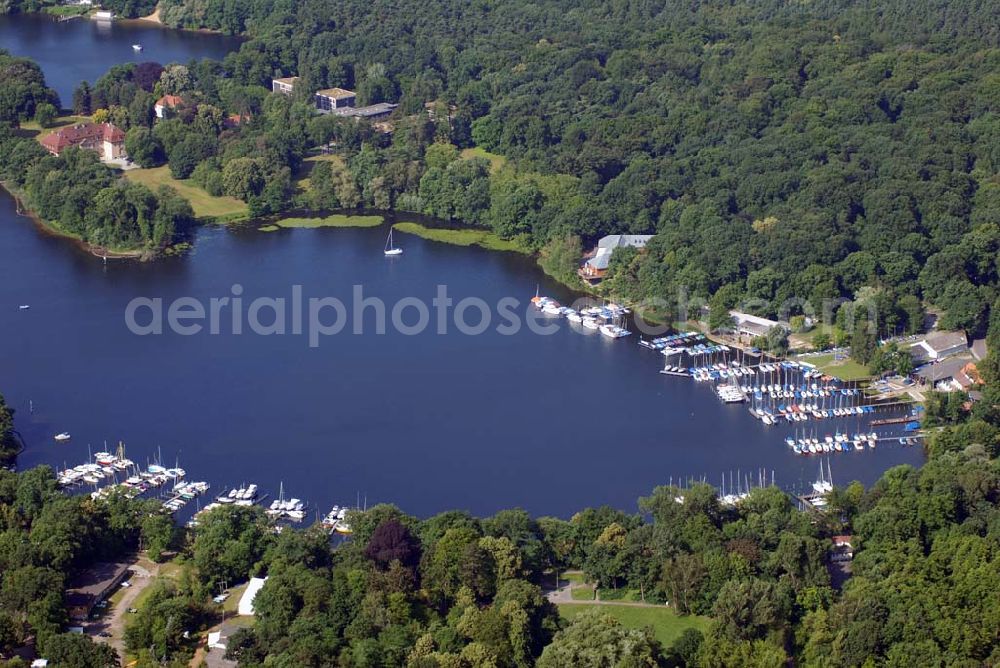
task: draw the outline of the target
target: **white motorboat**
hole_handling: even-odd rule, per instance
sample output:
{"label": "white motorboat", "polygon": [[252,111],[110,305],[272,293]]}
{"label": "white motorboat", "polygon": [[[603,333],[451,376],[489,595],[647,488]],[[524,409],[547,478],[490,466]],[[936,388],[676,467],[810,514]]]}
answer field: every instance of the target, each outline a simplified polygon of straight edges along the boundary
{"label": "white motorboat", "polygon": [[548,315],[557,316],[561,316],[562,312],[561,307],[555,302],[549,302],[542,307],[542,312]]}
{"label": "white motorboat", "polygon": [[67,432],[63,432],[54,436],[54,440],[61,442],[69,441],[71,439],[71,435]]}

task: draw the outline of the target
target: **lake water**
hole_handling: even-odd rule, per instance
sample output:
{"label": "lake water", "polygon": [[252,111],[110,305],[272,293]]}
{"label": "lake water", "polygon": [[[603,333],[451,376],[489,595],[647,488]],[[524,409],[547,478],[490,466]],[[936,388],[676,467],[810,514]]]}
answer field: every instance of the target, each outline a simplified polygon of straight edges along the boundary
{"label": "lake water", "polygon": [[[366,335],[338,334],[311,348],[305,335],[237,335],[224,326],[220,334],[137,336],[126,327],[125,311],[135,297],[208,300],[232,296],[234,283],[242,286],[242,299],[290,297],[296,284],[306,297],[336,297],[350,305],[355,284],[391,306],[414,296],[429,304],[443,284],[454,301],[475,296],[494,306],[505,296],[519,299],[521,318],[536,287],[560,300],[570,296],[543,276],[529,257],[449,246],[397,233],[405,255],[391,260],[382,257],[386,228],[257,231],[256,226],[199,229],[192,253],[151,263],[102,262],[17,215],[12,198],[0,191],[0,390],[18,412],[16,425],[28,443],[19,466],[82,464],[92,452],[124,440],[129,458],[144,463],[158,457],[186,468],[190,479],[210,481],[213,494],[239,482],[255,482],[273,496],[283,481],[286,495],[308,500],[321,515],[332,503],[392,502],[420,516],[455,507],[483,514],[518,505],[534,513],[567,516],[584,507],[607,503],[628,510],[655,486],[691,476],[717,483],[722,475],[767,470],[784,487],[807,485],[818,475],[817,459],[793,455],[782,442],[792,427],[765,427],[740,406],[721,405],[709,386],[658,374],[663,358],[636,345],[636,337],[615,341],[562,326],[554,335],[537,335],[525,328],[510,336],[497,332],[495,325],[479,336],[428,331],[412,337],[393,330],[373,334],[375,314],[365,316]],[[0,47],[40,58],[49,81],[65,96],[81,78],[94,79],[112,63],[134,59],[128,44],[141,40],[148,50],[140,57],[165,61],[221,54],[234,43],[223,38],[115,24],[109,34],[82,20],[60,24],[36,17],[0,17]],[[890,465],[921,462],[920,449],[883,444],[876,449],[830,456],[835,481],[873,481]],[[70,431],[73,441],[58,445],[52,436]]]}
{"label": "lake water", "polygon": [[[192,59],[211,58],[221,60],[228,52],[239,49],[239,38],[167,29],[154,24],[135,21],[102,22],[81,18],[64,21],[45,15],[0,16],[0,47],[14,55],[31,57],[44,69],[48,85],[56,90],[64,107],[72,104],[72,92],[81,81],[86,80],[92,84],[112,66],[119,63],[155,61],[164,64],[173,62],[186,63]],[[143,46],[143,52],[135,52],[131,46],[138,43]]]}
{"label": "lake water", "polygon": [[[193,479],[209,480],[215,490],[252,480],[274,495],[283,480],[286,492],[321,508],[367,495],[368,502],[391,501],[419,515],[455,507],[485,513],[512,506],[565,516],[585,506],[606,503],[632,510],[637,497],[674,478],[703,475],[715,483],[723,472],[773,470],[779,484],[796,485],[816,479],[817,459],[794,456],[781,441],[792,428],[762,426],[741,406],[723,406],[708,386],[656,373],[663,357],[636,345],[634,337],[616,342],[562,326],[555,335],[538,335],[524,328],[515,335],[439,333],[374,335],[375,313],[366,315],[364,336],[343,332],[310,349],[306,336],[235,335],[224,325],[220,334],[136,336],[125,326],[125,308],[134,297],[208,299],[231,296],[233,284],[241,284],[245,302],[257,297],[290,297],[293,285],[301,285],[305,297],[335,296],[350,305],[354,284],[391,306],[410,296],[430,303],[442,284],[455,301],[476,296],[493,305],[509,295],[520,300],[522,314],[538,283],[549,295],[564,296],[523,256],[456,247],[396,234],[406,253],[395,261],[383,258],[384,228],[258,231],[252,226],[238,229],[202,228],[192,254],[153,263],[111,262],[107,266],[63,240],[47,236],[14,211],[9,196],[0,197],[0,382],[28,444],[20,465],[82,463],[91,449],[124,440],[130,458],[144,463],[160,454],[167,465],[178,459]],[[872,481],[889,465],[920,461],[920,449],[886,445],[873,450],[831,456],[835,479]],[[69,444],[56,444],[51,436],[65,430],[74,434]]]}

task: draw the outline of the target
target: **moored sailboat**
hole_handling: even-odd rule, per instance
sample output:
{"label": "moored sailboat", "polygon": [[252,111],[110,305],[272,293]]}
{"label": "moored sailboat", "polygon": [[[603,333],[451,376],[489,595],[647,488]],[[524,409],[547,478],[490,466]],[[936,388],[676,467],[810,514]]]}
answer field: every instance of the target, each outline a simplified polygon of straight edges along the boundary
{"label": "moored sailboat", "polygon": [[384,256],[397,256],[403,253],[402,249],[393,245],[393,232],[392,228],[390,228],[385,247],[384,252]]}

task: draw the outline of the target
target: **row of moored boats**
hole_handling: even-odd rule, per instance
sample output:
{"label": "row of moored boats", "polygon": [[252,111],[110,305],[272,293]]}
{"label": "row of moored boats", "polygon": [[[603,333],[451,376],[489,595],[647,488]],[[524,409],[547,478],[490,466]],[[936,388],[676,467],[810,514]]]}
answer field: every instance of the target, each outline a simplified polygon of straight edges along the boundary
{"label": "row of moored boats", "polygon": [[827,435],[820,439],[816,437],[795,438],[789,437],[785,439],[786,444],[796,454],[815,454],[845,452],[853,450],[861,451],[867,448],[874,449],[880,437],[874,432],[866,434],[862,433],[851,436],[839,432],[834,435]]}
{"label": "row of moored boats", "polygon": [[586,307],[578,311],[572,308],[563,306],[553,299],[537,295],[531,300],[535,308],[547,315],[554,317],[564,317],[572,323],[581,325],[584,329],[599,331],[603,335],[609,338],[616,339],[629,336],[632,332],[622,326],[625,316],[630,312],[627,308],[612,303],[601,306]]}

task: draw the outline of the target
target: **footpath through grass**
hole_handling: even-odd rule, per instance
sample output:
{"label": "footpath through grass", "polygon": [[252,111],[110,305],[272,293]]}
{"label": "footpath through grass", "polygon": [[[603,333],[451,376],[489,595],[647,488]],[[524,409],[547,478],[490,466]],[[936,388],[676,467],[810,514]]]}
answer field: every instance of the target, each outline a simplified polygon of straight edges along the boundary
{"label": "footpath through grass", "polygon": [[155,191],[163,184],[173,188],[192,205],[196,218],[210,219],[214,222],[230,222],[248,217],[249,211],[247,204],[235,198],[226,196],[212,196],[189,180],[178,180],[171,177],[168,165],[154,168],[127,170],[125,175],[129,180],[143,184]]}
{"label": "footpath through grass", "polygon": [[393,227],[397,231],[418,236],[429,240],[461,246],[470,246],[475,245],[492,250],[509,251],[524,253],[530,253],[530,250],[514,241],[502,239],[493,233],[486,230],[474,229],[462,229],[432,228],[413,222],[400,222]]}
{"label": "footpath through grass", "polygon": [[708,618],[696,616],[680,616],[670,607],[643,607],[620,605],[605,605],[565,604],[558,606],[560,615],[565,619],[570,621],[587,611],[596,610],[600,613],[610,615],[625,627],[639,629],[646,627],[651,627],[655,636],[665,647],[669,647],[687,628],[694,628],[705,633],[710,622]]}

